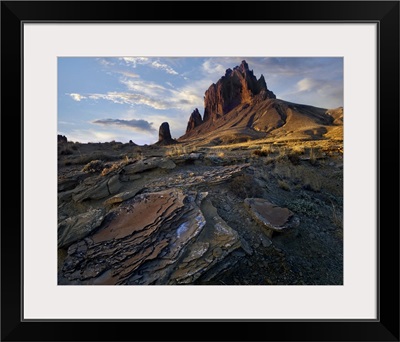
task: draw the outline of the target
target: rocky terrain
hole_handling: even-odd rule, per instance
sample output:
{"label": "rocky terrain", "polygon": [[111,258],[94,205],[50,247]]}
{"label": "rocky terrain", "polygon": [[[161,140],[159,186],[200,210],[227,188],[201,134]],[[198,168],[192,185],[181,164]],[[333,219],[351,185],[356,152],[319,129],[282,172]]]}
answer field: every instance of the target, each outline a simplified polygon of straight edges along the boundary
{"label": "rocky terrain", "polygon": [[205,92],[203,117],[197,108],[189,113],[186,134],[178,139],[172,139],[167,121],[161,125],[157,142],[148,146],[117,142],[85,144],[70,142],[63,136],[58,136],[58,284],[63,285],[278,285],[343,285],[343,108],[326,109],[291,103],[279,99],[268,89],[263,75],[258,81],[244,60],[241,65],[231,69]]}

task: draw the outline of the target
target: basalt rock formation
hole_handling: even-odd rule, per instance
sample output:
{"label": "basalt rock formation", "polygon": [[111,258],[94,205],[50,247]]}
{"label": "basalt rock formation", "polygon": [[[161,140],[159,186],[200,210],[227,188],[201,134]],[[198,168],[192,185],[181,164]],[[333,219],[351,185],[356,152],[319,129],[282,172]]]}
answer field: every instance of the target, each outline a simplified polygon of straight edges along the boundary
{"label": "basalt rock formation", "polygon": [[66,136],[62,135],[57,135],[57,142],[60,143],[67,143],[68,141]]}
{"label": "basalt rock formation", "polygon": [[204,122],[209,120],[213,121],[217,119],[230,111],[234,108],[241,104],[250,102],[254,96],[258,94],[262,91],[266,93],[266,98],[277,98],[271,91],[268,90],[263,74],[258,81],[251,69],[250,71],[246,61],[242,61],[241,65],[231,69],[226,70],[225,76],[221,77],[216,84],[212,84],[205,93],[204,102],[205,109],[204,112]]}
{"label": "basalt rock formation", "polygon": [[192,130],[202,124],[203,122],[201,115],[198,109],[196,108],[192,113],[190,116],[186,131],[187,132],[191,131]]}
{"label": "basalt rock formation", "polygon": [[169,123],[168,122],[164,122],[160,125],[159,132],[159,139],[157,143],[157,145],[168,145],[175,144],[176,142],[172,137],[170,131]]}

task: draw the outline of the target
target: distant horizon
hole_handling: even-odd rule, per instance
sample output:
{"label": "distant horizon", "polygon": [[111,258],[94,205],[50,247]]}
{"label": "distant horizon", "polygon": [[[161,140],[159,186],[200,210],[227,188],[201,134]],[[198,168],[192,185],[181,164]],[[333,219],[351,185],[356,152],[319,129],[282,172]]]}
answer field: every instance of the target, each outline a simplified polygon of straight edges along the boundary
{"label": "distant horizon", "polygon": [[131,140],[138,145],[149,145],[158,141],[158,129],[162,122],[169,122],[172,138],[179,139],[185,132],[190,115],[197,107],[202,117],[204,113],[204,94],[211,84],[217,82],[225,73],[226,69],[235,67],[245,60],[257,78],[264,76],[269,90],[273,91],[278,99],[290,102],[329,109],[343,107],[343,58],[337,57],[186,57],[58,57],[58,134],[66,136],[68,140],[82,143],[115,142],[127,143]]}

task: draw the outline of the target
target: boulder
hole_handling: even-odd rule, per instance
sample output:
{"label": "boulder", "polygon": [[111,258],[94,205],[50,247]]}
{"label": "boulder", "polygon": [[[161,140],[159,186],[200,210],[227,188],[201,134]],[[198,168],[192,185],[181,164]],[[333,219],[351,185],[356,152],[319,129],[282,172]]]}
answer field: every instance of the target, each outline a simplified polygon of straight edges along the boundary
{"label": "boulder", "polygon": [[253,217],[267,229],[268,236],[272,237],[273,232],[284,232],[298,226],[300,222],[298,217],[291,211],[287,208],[283,208],[276,205],[265,199],[261,198],[245,198],[244,203]]}

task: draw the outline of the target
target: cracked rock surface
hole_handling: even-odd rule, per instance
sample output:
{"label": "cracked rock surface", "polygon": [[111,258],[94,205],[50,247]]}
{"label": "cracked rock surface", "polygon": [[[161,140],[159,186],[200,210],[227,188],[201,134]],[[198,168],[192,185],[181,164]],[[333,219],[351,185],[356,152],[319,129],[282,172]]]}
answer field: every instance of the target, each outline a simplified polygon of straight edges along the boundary
{"label": "cracked rock surface", "polygon": [[240,247],[238,234],[220,218],[209,200],[204,200],[208,193],[187,192],[177,189],[170,189],[164,191],[142,194],[109,213],[101,228],[70,246],[62,270],[63,281],[84,284],[184,284],[191,283],[212,266],[224,258],[227,254]]}

